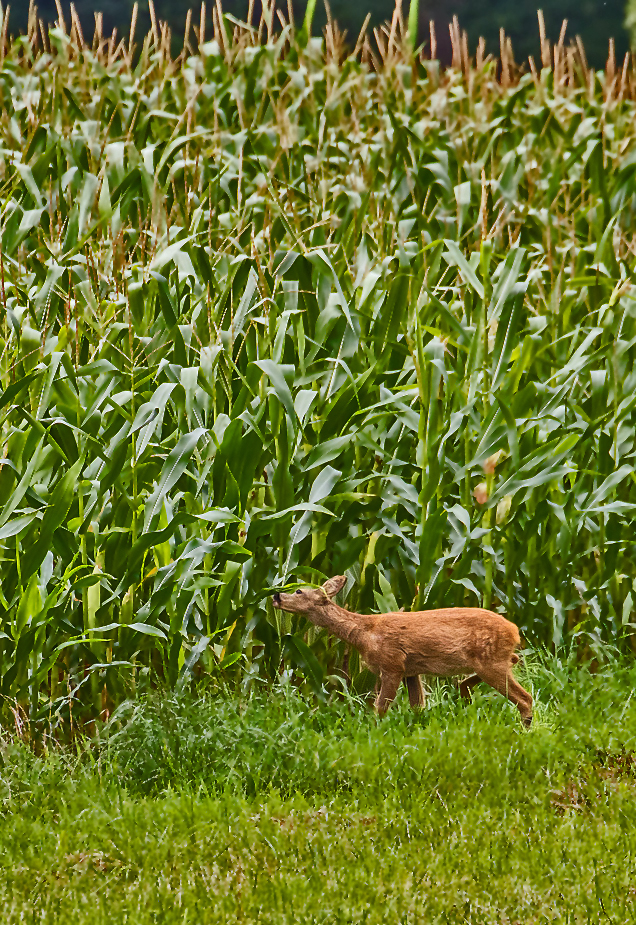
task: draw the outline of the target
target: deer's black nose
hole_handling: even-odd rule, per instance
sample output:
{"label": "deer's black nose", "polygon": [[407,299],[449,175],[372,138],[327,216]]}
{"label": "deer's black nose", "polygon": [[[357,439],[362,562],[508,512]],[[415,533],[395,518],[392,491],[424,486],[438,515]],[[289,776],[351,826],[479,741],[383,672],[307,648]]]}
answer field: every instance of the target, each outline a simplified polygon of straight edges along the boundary
{"label": "deer's black nose", "polygon": [[273,602],[274,605],[279,606],[281,602],[280,599],[280,595],[279,593],[275,593],[272,598]]}

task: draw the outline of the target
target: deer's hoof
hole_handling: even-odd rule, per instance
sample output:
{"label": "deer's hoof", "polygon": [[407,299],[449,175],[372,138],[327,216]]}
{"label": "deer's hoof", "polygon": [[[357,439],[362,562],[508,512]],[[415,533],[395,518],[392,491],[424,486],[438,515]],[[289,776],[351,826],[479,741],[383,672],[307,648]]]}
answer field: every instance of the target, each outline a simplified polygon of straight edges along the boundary
{"label": "deer's hoof", "polygon": [[523,723],[526,728],[530,728],[531,726],[533,718],[531,714],[529,717],[524,717],[523,719]]}

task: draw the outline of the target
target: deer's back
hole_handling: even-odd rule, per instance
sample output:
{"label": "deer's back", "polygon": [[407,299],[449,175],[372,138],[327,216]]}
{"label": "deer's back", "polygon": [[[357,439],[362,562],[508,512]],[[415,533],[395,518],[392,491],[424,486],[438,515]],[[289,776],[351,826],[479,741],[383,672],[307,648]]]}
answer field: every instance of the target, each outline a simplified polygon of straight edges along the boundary
{"label": "deer's back", "polygon": [[448,608],[410,613],[392,613],[378,616],[371,631],[369,650],[365,655],[370,665],[381,670],[395,670],[410,674],[431,674],[443,676],[473,671],[478,665],[509,660],[519,642],[519,632],[515,625],[500,615],[488,610],[473,608]]}

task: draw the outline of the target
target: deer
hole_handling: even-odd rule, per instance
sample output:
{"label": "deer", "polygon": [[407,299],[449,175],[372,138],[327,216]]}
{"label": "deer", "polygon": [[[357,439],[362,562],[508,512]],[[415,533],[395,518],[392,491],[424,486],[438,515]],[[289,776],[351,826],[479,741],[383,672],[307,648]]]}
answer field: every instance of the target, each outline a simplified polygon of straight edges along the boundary
{"label": "deer", "polygon": [[501,615],[486,609],[454,607],[420,611],[365,615],[346,610],[333,600],[346,584],[346,576],[331,577],[319,588],[299,588],[292,593],[274,593],[272,600],[273,606],[284,611],[303,615],[314,625],[324,628],[357,650],[363,660],[381,680],[374,707],[380,717],[384,716],[395,698],[402,680],[407,687],[410,705],[415,710],[423,707],[425,701],[420,674],[442,677],[469,675],[458,685],[462,698],[470,700],[472,689],[482,681],[509,699],[518,709],[524,726],[531,727],[533,711],[533,698],[512,675],[512,667],[520,661],[514,650],[521,642],[517,626]]}

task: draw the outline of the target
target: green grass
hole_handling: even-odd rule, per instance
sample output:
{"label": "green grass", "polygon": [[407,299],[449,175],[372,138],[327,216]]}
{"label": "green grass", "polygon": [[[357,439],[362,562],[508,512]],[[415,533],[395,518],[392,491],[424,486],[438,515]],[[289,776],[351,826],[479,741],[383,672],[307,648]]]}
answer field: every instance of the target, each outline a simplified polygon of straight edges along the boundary
{"label": "green grass", "polygon": [[448,684],[435,689],[425,712],[416,718],[401,700],[381,723],[357,701],[347,698],[316,706],[288,686],[242,699],[223,696],[155,696],[123,710],[91,745],[74,752],[56,749],[43,758],[17,742],[3,744],[0,778],[0,900],[3,922],[36,921],[149,922],[498,923],[633,921],[636,862],[636,810],[633,753],[636,747],[635,670],[631,664],[612,663],[596,674],[551,660],[529,664],[523,672],[538,700],[535,726],[524,732],[511,706],[495,695],[480,691],[467,707]]}

